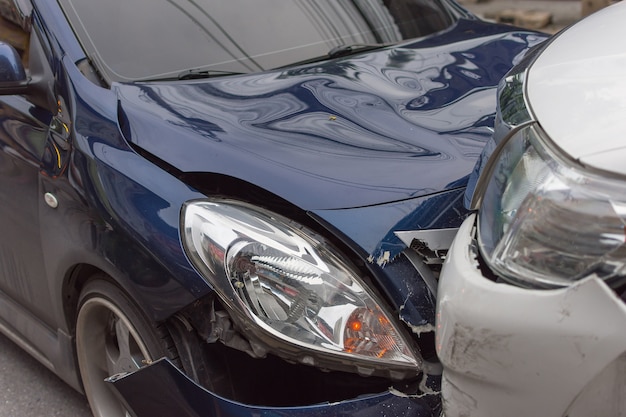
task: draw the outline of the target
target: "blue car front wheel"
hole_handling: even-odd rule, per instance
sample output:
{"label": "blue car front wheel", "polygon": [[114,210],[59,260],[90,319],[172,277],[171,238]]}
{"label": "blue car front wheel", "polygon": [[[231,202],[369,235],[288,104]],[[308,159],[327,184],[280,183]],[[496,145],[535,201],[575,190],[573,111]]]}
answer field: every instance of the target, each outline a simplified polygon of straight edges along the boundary
{"label": "blue car front wheel", "polygon": [[84,390],[95,417],[125,417],[129,414],[105,381],[107,377],[117,374],[133,372],[153,360],[163,357],[169,357],[175,364],[178,360],[177,352],[165,328],[149,321],[126,294],[106,279],[106,276],[97,276],[86,285],[81,293],[76,323],[76,348],[78,362]]}

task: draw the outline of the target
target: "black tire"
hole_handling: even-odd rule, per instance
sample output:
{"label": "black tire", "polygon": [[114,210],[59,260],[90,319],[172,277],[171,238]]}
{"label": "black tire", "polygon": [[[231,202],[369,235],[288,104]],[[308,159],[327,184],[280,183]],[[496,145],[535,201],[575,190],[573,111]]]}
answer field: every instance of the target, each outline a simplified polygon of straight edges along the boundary
{"label": "black tire", "polygon": [[165,356],[177,363],[178,357],[176,350],[165,328],[149,321],[123,291],[108,281],[104,275],[98,275],[86,285],[80,295],[76,320],[76,347],[78,363],[85,393],[95,417],[124,417],[129,415],[104,379],[112,375],[123,372],[131,372],[140,368],[148,361],[155,360]]}

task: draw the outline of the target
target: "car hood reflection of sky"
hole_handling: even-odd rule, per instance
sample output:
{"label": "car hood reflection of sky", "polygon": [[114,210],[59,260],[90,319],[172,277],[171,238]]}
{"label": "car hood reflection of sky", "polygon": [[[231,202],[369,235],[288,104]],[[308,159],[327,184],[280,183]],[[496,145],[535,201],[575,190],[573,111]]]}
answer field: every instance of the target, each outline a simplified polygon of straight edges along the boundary
{"label": "car hood reflection of sky", "polygon": [[[495,87],[517,56],[537,39],[530,33],[499,33],[448,43],[445,36],[404,46],[311,65],[244,76],[233,76],[196,81],[129,85],[117,85],[121,108],[128,122],[125,134],[129,140],[184,172],[212,172],[228,175],[254,184],[301,206],[309,208],[344,208],[376,204],[422,196],[462,186],[491,130],[495,108]],[[456,30],[477,32],[484,23],[464,21]],[[457,37],[453,30],[448,36]]]}

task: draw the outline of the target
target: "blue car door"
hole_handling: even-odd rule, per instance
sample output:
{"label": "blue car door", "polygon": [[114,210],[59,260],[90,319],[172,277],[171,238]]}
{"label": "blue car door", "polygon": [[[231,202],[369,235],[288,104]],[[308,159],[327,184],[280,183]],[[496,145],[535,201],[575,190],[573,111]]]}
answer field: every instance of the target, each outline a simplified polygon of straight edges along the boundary
{"label": "blue car door", "polygon": [[[50,293],[46,280],[46,273],[41,243],[41,227],[39,223],[40,211],[46,208],[45,199],[40,190],[40,173],[44,156],[50,153],[47,144],[49,140],[50,123],[54,119],[50,108],[42,104],[41,97],[31,97],[16,95],[4,95],[0,88],[0,319],[12,331],[28,339],[29,326],[25,324],[24,317],[35,317],[45,321],[50,312]],[[1,32],[6,43],[15,43],[15,39],[28,39],[30,34],[21,32],[19,27],[5,21]],[[20,43],[18,50],[24,47],[23,55],[28,56],[29,43]]]}

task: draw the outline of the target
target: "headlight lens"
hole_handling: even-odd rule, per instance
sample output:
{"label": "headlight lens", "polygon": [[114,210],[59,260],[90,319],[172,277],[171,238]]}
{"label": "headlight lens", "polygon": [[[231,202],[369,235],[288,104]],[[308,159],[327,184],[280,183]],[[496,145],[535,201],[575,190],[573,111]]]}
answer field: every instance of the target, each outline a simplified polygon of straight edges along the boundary
{"label": "headlight lens", "polygon": [[607,281],[623,276],[626,271],[625,223],[626,217],[626,187],[620,182],[586,172],[574,163],[560,156],[545,145],[548,141],[540,128],[535,124],[523,128],[513,135],[497,156],[494,168],[490,173],[479,213],[479,242],[482,254],[494,271],[504,278],[529,286],[549,288],[563,286],[593,274]]}
{"label": "headlight lens", "polygon": [[184,245],[194,265],[213,286],[223,301],[246,331],[270,347],[272,352],[288,359],[338,369],[402,377],[408,368],[415,374],[420,362],[393,321],[347,260],[343,259],[325,240],[304,227],[276,214],[240,203],[199,201],[187,204],[183,211]]}

